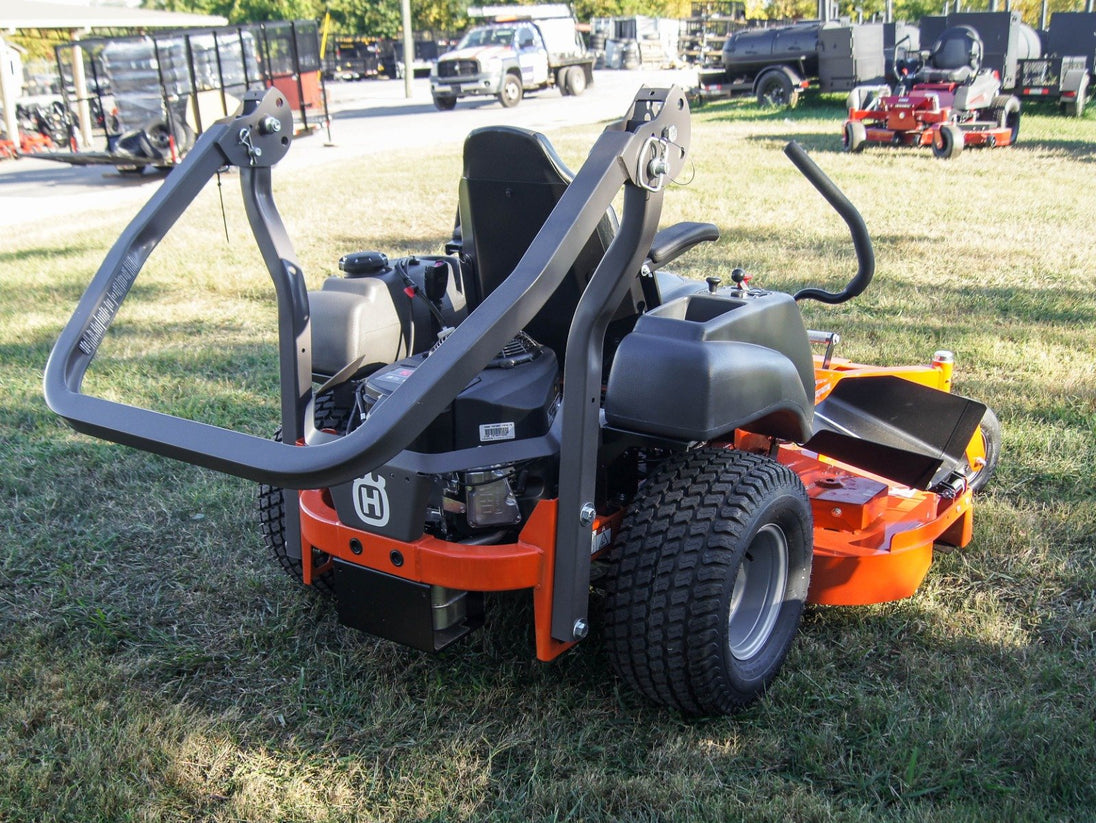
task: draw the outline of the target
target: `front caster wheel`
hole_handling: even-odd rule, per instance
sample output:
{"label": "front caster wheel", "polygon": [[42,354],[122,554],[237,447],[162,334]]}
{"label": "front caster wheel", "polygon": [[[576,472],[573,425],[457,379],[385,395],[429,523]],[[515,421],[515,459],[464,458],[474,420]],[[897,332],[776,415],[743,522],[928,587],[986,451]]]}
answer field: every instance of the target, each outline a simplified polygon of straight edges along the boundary
{"label": "front caster wheel", "polygon": [[811,511],[804,485],[790,469],[766,457],[727,449],[705,448],[671,457],[643,484],[626,518],[608,573],[606,609],[606,645],[614,669],[623,680],[652,700],[690,715],[730,714],[758,698],[776,676],[797,631],[809,583],[813,549]]}

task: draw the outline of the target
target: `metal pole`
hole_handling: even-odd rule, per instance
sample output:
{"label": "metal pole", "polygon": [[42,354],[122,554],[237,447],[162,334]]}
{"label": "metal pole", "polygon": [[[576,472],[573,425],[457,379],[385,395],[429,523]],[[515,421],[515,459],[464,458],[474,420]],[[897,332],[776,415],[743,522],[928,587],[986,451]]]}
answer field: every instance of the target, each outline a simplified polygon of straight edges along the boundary
{"label": "metal pole", "polygon": [[[83,50],[79,44],[74,43],[72,50],[72,62],[74,93],[76,99],[81,139],[84,146],[90,146],[92,142],[92,135],[91,118],[84,63]],[[71,34],[74,41],[78,38],[79,33],[75,31]]]}
{"label": "metal pole", "polygon": [[410,99],[412,95],[413,63],[414,59],[410,0],[401,0],[401,9],[403,34],[404,89],[406,98]]}
{"label": "metal pole", "polygon": [[12,143],[16,152],[20,151],[20,141],[18,123],[16,112],[16,101],[20,93],[17,79],[9,74],[9,59],[14,64],[15,53],[13,49],[9,58],[9,48],[3,37],[0,37],[0,96],[3,100],[3,117],[8,138]]}

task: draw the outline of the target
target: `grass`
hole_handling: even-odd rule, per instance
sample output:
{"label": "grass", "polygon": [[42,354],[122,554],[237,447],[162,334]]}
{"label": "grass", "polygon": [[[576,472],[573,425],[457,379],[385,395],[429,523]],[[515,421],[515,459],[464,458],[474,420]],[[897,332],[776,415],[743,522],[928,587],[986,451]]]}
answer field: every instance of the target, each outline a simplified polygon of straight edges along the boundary
{"label": "grass", "polygon": [[[946,164],[925,151],[874,148],[854,157],[840,152],[840,104],[823,98],[791,112],[764,113],[739,102],[709,105],[695,114],[689,180],[668,192],[663,220],[712,220],[724,231],[718,244],[692,253],[678,269],[699,278],[743,265],[767,288],[843,284],[854,264],[844,228],[779,152],[788,138],[798,139],[861,209],[876,241],[877,279],[862,297],[841,307],[807,306],[809,325],[842,332],[844,355],[886,363],[923,362],[939,347],[957,352],[957,390],[993,405],[1005,426],[1005,449],[998,474],[976,510],[975,541],[964,551],[939,555],[922,590],[907,601],[867,608],[810,608],[799,639],[769,695],[738,717],[693,722],[646,704],[609,675],[596,628],[580,648],[549,665],[533,661],[526,596],[494,598],[488,627],[444,654],[429,657],[339,627],[331,604],[296,588],[264,554],[252,512],[254,489],[242,481],[75,435],[44,408],[39,380],[50,346],[127,216],[98,214],[75,226],[22,230],[0,248],[0,499],[9,516],[0,523],[0,821],[294,820],[969,821],[1096,820],[1096,507],[1091,482],[1096,473],[1096,249],[1091,242],[1096,113],[1071,121],[1047,111],[1026,112],[1018,147],[969,152]],[[228,246],[214,188],[208,189],[149,261],[89,376],[87,390],[257,433],[273,431],[277,414],[272,293],[228,178]],[[276,176],[277,196],[313,288],[347,251],[437,252],[451,229],[460,161],[455,151],[426,159],[408,154],[382,166],[332,167]],[[597,132],[586,127],[550,137],[576,168]]]}

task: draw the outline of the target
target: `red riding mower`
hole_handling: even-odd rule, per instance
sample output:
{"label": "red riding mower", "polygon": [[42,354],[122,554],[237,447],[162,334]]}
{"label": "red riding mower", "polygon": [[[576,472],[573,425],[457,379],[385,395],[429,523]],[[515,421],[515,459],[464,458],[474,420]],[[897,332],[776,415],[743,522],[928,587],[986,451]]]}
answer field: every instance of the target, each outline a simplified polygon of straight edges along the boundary
{"label": "red riding mower", "polygon": [[[262,533],[282,565],[300,582],[334,596],[342,623],[424,650],[440,650],[482,624],[490,592],[531,590],[538,659],[551,660],[597,629],[617,675],[649,698],[689,714],[727,713],[754,700],[775,677],[797,630],[804,602],[863,605],[908,596],[916,590],[931,562],[934,541],[962,547],[971,539],[972,491],[989,479],[1000,437],[994,416],[980,403],[951,394],[952,356],[939,351],[930,366],[882,369],[834,359],[835,334],[806,331],[796,300],[839,303],[864,291],[875,269],[871,242],[858,212],[795,143],[787,154],[849,224],[860,269],[840,293],[809,288],[792,295],[750,287],[740,270],[701,284],[657,270],[693,246],[719,237],[711,223],[681,223],[656,232],[667,182],[681,171],[690,141],[689,111],[681,89],[641,89],[623,120],[601,134],[578,174],[570,173],[542,135],[510,127],[478,129],[466,140],[457,229],[442,255],[389,259],[378,251],[344,255],[341,272],[310,294],[271,196],[271,169],[289,148],[290,113],[277,91],[248,94],[241,113],[208,130],[112,248],[55,347],[45,373],[48,405],[83,432],[259,482]],[[282,427],[271,441],[82,394],[81,379],[149,253],[205,183],[227,163],[240,168],[244,205],[278,297]],[[590,616],[591,584],[605,590],[604,608]],[[623,186],[620,221],[611,206]]]}
{"label": "red riding mower", "polygon": [[869,143],[915,146],[931,145],[935,157],[949,159],[959,154],[965,146],[1009,146],[1017,141],[1020,122],[1020,101],[1017,97],[1000,94],[1000,81],[996,73],[982,68],[983,43],[976,31],[967,25],[946,29],[928,52],[911,61],[896,62],[895,74],[901,78],[893,93],[889,87],[858,86],[848,97],[849,115],[842,132],[846,151],[859,152]]}

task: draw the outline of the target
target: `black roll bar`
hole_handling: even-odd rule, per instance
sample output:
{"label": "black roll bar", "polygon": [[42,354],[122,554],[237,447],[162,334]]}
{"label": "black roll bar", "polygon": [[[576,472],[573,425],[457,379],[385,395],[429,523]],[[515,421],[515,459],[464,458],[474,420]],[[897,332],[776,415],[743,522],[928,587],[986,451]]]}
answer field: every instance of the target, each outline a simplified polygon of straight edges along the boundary
{"label": "black roll bar", "polygon": [[[207,131],[125,231],[108,254],[55,345],[45,371],[46,404],[80,432],[249,479],[293,489],[318,488],[344,482],[378,468],[403,450],[534,315],[554,292],[623,184],[651,196],[682,169],[688,138],[688,108],[681,89],[641,89],[621,127],[605,131],[512,274],[474,311],[385,403],[378,406],[368,422],[344,438],[302,449],[292,444],[313,432],[309,314],[303,275],[273,201],[269,170],[289,150],[292,116],[284,97],[275,90],[248,92],[240,114],[220,121]],[[81,382],[113,318],[151,252],[208,180],[226,163],[240,167],[242,192],[250,223],[277,292],[284,443],[82,394]],[[640,269],[617,247],[645,240],[622,226],[592,281],[622,280]],[[650,224],[649,211],[659,212],[661,197],[644,196],[641,223]],[[585,341],[596,350],[599,364],[602,340]]]}

